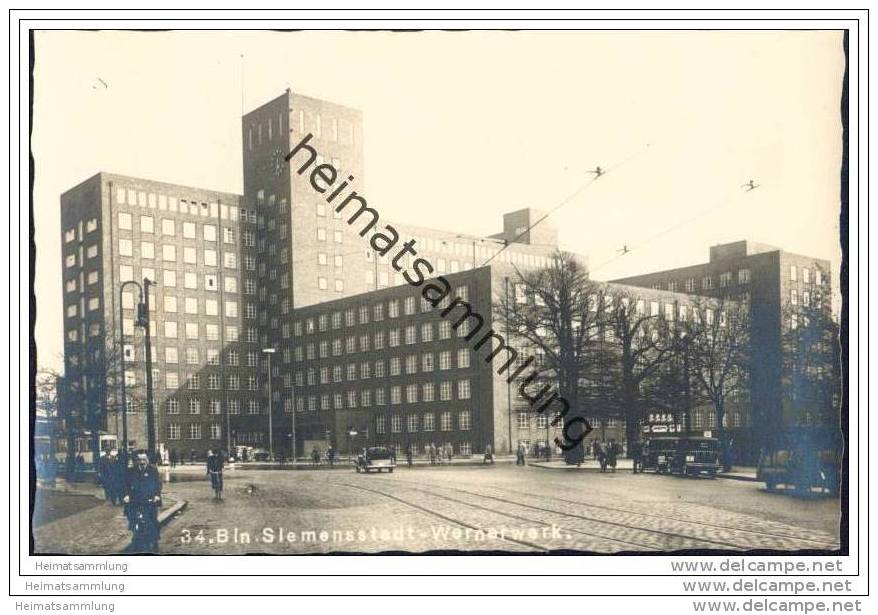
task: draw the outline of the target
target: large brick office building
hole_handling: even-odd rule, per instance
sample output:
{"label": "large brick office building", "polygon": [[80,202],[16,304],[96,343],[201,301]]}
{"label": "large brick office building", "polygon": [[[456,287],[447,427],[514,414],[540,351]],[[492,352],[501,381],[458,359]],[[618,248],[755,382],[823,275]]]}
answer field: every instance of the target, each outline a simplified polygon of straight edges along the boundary
{"label": "large brick office building", "polygon": [[[771,434],[778,434],[791,427],[815,425],[821,422],[837,427],[837,410],[825,409],[825,400],[820,401],[791,393],[788,349],[784,340],[803,320],[816,317],[830,319],[832,296],[831,270],[829,261],[785,251],[779,248],[749,241],[739,241],[711,247],[707,263],[619,279],[614,282],[661,290],[674,290],[742,301],[749,305],[750,335],[754,350],[751,354],[749,395],[752,415],[746,423],[760,432],[743,434],[748,442],[756,446]],[[838,348],[835,343],[825,348],[813,347],[810,352],[823,352],[826,366],[838,360]],[[742,444],[742,454],[753,460],[757,452]],[[730,424],[730,428],[742,428],[747,426]],[[838,399],[832,405],[837,409]]]}
{"label": "large brick office building", "polygon": [[[122,323],[119,319],[120,282],[147,277],[157,282],[151,300],[153,363],[157,440],[168,449],[200,455],[209,448],[249,445],[289,452],[294,408],[298,454],[332,443],[340,450],[369,441],[402,446],[451,442],[458,454],[481,451],[490,442],[497,452],[556,437],[545,416],[530,413],[507,382],[434,310],[428,309],[387,258],[378,257],[358,230],[315,193],[306,175],[297,175],[283,157],[309,132],[322,160],[358,180],[363,179],[362,122],[359,111],[288,92],[242,117],[244,196],[100,173],[61,196],[64,281],[65,372],[73,386],[72,407],[83,424],[120,434],[118,387],[111,377],[121,326],[126,332],[127,379],[132,395],[129,437],[137,447],[145,445],[143,405],[137,403],[144,372],[142,332],[134,327],[135,287],[121,296]],[[419,253],[465,294],[491,327],[494,305],[509,289],[514,270],[545,266],[557,246],[557,232],[545,221],[534,232],[522,234],[541,213],[527,208],[504,215],[502,233],[478,237],[396,223],[401,237],[416,239]],[[627,291],[641,295],[664,313],[687,303],[702,291],[683,279],[670,286],[664,278],[655,282],[633,279]],[[613,421],[602,423],[598,435],[624,433]],[[747,411],[731,411],[733,426],[750,423]],[[510,244],[487,268],[478,265],[502,249],[504,241]],[[273,349],[269,388],[266,349]]]}

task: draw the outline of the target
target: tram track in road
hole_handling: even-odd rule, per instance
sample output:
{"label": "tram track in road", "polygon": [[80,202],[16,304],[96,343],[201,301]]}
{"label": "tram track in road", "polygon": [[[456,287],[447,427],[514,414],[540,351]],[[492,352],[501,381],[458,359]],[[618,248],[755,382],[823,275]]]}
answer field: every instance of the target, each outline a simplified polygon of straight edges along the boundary
{"label": "tram track in road", "polygon": [[[406,484],[407,489],[420,492],[435,498],[481,511],[528,523],[533,527],[542,527],[548,525],[546,521],[509,512],[440,494],[422,488],[410,487],[408,481],[397,481]],[[620,551],[662,551],[661,547],[584,530],[560,525],[565,532],[620,545]],[[481,530],[465,522],[441,514],[393,494],[384,491],[346,483],[333,483],[345,486],[379,494],[459,525]],[[552,548],[511,539],[506,539],[543,551],[550,551]],[[554,511],[550,512],[572,518],[576,516]],[[701,539],[689,537],[682,537],[688,540],[696,542]]]}
{"label": "tram track in road", "polygon": [[[718,548],[739,550],[757,548],[779,548],[781,547],[758,546],[751,543],[733,542],[698,536],[690,534],[650,528],[617,521],[540,506],[502,497],[460,488],[421,482],[417,483],[403,479],[387,477],[385,480],[407,485],[411,489],[417,490],[437,496],[434,491],[427,491],[423,487],[430,487],[495,501],[514,506],[531,509],[540,512],[652,534],[658,534],[673,539],[680,539],[705,543],[707,548]],[[786,534],[699,521],[650,513],[639,512],[628,509],[541,495],[541,499],[553,500],[568,505],[597,508],[604,511],[679,523],[729,532],[749,534],[779,540],[792,540],[810,544],[811,548],[836,549],[838,544]],[[526,497],[538,497],[533,494],[505,488],[491,487],[495,490]],[[618,539],[593,534],[594,536],[617,541]],[[642,548],[657,549],[648,545],[637,545]],[[484,508],[493,512],[501,512],[488,508]],[[472,503],[460,502],[472,506]]]}
{"label": "tram track in road", "polygon": [[[465,522],[434,511],[428,508],[386,492],[358,485],[333,481],[329,481],[334,485],[346,487],[359,490],[384,497],[419,511],[433,517],[460,527],[476,531],[484,531],[484,529]],[[498,536],[499,539],[526,547],[529,549],[545,553],[550,550],[540,545],[506,536]]]}

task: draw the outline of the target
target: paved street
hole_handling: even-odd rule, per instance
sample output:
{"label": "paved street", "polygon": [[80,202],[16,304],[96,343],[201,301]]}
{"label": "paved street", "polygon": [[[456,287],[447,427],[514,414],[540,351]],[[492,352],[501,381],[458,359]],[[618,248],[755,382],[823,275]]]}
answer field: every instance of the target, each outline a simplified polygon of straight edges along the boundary
{"label": "paved street", "polygon": [[487,467],[443,467],[398,468],[395,473],[362,475],[348,469],[296,471],[239,469],[227,471],[225,501],[216,502],[201,469],[177,469],[165,489],[188,502],[187,509],[162,529],[161,551],[168,554],[302,553],[455,550],[537,551],[567,549],[607,552],[691,549],[831,549],[837,547],[838,501],[827,497],[797,498],[788,495],[767,493],[761,483],[728,480],[691,479],[620,472],[613,474],[542,469],[501,464]]}

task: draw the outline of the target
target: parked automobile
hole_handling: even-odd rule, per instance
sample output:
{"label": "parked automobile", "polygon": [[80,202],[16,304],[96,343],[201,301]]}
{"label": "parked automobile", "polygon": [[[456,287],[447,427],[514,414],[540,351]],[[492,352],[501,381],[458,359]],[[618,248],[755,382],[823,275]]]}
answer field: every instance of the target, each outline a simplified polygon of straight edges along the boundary
{"label": "parked automobile", "polygon": [[768,491],[775,491],[779,485],[793,488],[801,493],[809,492],[814,486],[835,496],[839,494],[840,477],[839,472],[840,466],[838,454],[830,449],[817,450],[801,447],[797,449],[785,448],[768,452],[763,452],[760,456],[757,474],[757,480],[764,482]]}
{"label": "parked automobile", "polygon": [[265,449],[252,449],[249,453],[250,460],[259,462],[260,461],[270,461],[270,452]]}
{"label": "parked automobile", "polygon": [[674,457],[677,451],[679,437],[655,437],[646,441],[643,453],[643,469],[654,471],[658,473],[665,473],[670,472]]}
{"label": "parked automobile", "polygon": [[706,437],[688,436],[679,438],[677,445],[677,450],[674,456],[671,471],[686,476],[704,474],[714,478],[720,469],[720,444],[718,439]]}
{"label": "parked automobile", "polygon": [[392,473],[396,465],[396,461],[392,451],[383,447],[370,447],[363,450],[357,457],[355,464],[356,472],[369,472],[374,470],[380,473],[383,469]]}
{"label": "parked automobile", "polygon": [[644,447],[643,464],[645,470],[650,470],[660,473],[673,473],[685,476],[704,474],[713,477],[718,473],[720,467],[719,460],[719,441],[714,438],[695,436],[666,437],[662,436],[649,439]]}

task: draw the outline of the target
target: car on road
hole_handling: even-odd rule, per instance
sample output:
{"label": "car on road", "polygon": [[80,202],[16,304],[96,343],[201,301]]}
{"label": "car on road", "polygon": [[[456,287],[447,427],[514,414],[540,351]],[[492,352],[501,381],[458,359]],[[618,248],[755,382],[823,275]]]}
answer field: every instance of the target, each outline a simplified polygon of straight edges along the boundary
{"label": "car on road", "polygon": [[715,438],[696,436],[681,436],[677,437],[654,437],[647,441],[644,451],[643,459],[644,469],[654,471],[658,473],[671,473],[686,476],[705,474],[713,478],[719,471],[719,441]]}
{"label": "car on road", "polygon": [[677,450],[679,437],[655,437],[648,440],[645,445],[643,453],[643,464],[644,470],[651,470],[657,473],[665,473],[670,472],[672,463]]}
{"label": "car on road", "polygon": [[357,473],[363,472],[367,473],[374,470],[380,473],[383,469],[392,473],[396,465],[395,455],[388,449],[384,447],[370,447],[363,450],[357,457],[355,463],[355,469]]}
{"label": "car on road", "polygon": [[249,458],[253,461],[259,462],[264,461],[270,461],[270,452],[265,449],[252,449],[249,453]]}
{"label": "car on road", "polygon": [[713,479],[719,471],[720,467],[719,458],[720,444],[718,439],[710,437],[693,436],[691,437],[681,437],[678,442],[677,449],[672,466],[672,472],[687,476],[705,474]]}
{"label": "car on road", "polygon": [[781,449],[763,453],[760,457],[757,472],[757,480],[765,482],[767,491],[775,491],[779,485],[793,487],[798,493],[808,493],[814,487],[838,497],[840,484],[839,476],[840,462],[838,454],[832,450],[811,450],[798,448],[794,449]]}

